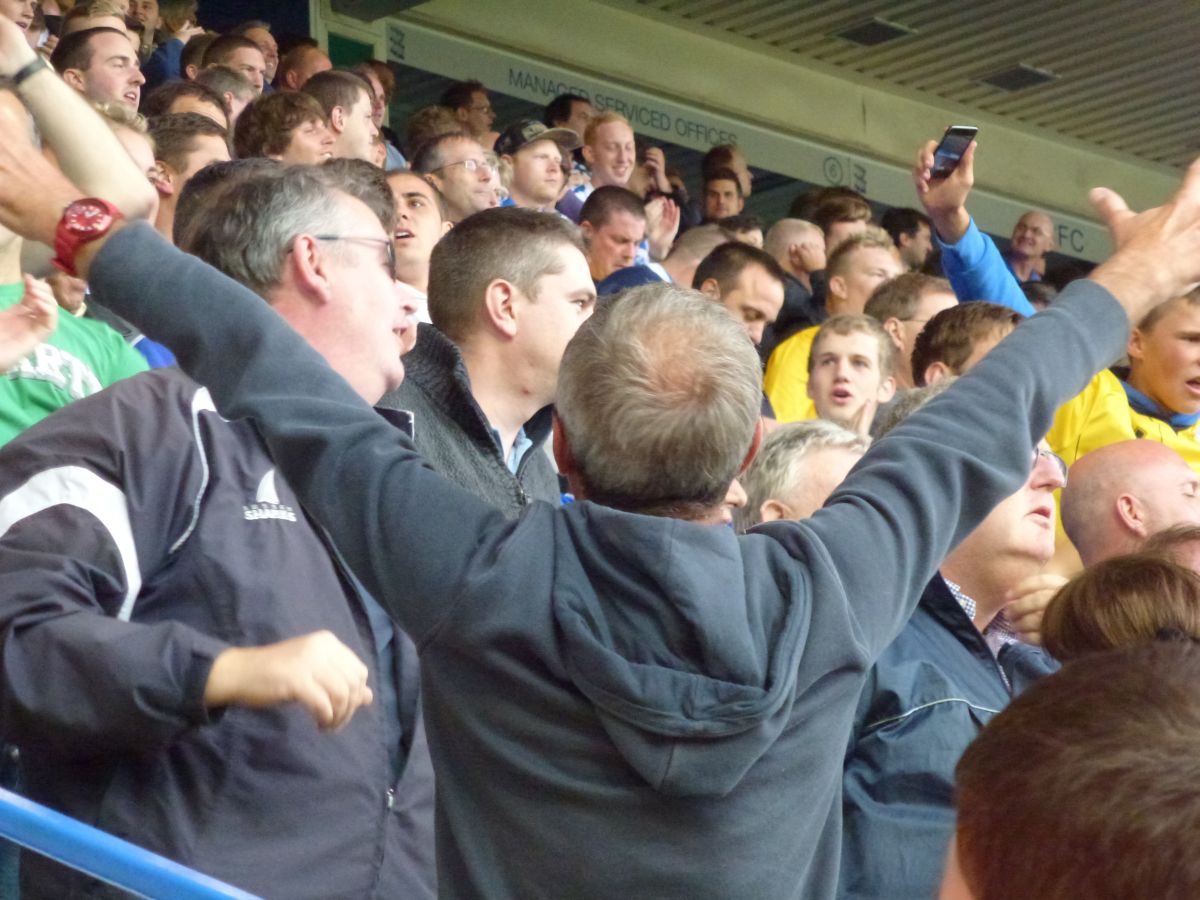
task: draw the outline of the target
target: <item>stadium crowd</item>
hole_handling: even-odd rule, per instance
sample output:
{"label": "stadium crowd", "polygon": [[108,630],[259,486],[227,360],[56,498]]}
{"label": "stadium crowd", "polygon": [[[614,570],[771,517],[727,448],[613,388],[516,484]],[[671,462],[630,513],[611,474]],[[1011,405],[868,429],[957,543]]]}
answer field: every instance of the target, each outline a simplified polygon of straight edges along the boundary
{"label": "stadium crowd", "polygon": [[[841,186],[804,192],[774,224],[747,214],[753,163],[731,144],[705,153],[696,199],[662,148],[640,141],[623,115],[562,94],[536,119],[499,123],[482,82],[452,83],[439,102],[387,127],[396,74],[378,59],[339,69],[312,40],[281,45],[263,20],[209,33],[194,0],[0,0],[0,627],[0,731],[4,782],[36,801],[263,897],[866,898],[1186,898],[1200,896],[1194,852],[1200,732],[1200,166],[1162,207],[1136,214],[1106,188],[1091,196],[1115,253],[1092,271],[1048,267],[1054,223],[1036,209],[1017,220],[1007,256],[971,219],[975,145],[948,176],[933,177],[935,140],[914,151],[914,205],[875,218],[867,198]],[[0,894],[38,899],[117,893],[45,857],[6,850]]]}

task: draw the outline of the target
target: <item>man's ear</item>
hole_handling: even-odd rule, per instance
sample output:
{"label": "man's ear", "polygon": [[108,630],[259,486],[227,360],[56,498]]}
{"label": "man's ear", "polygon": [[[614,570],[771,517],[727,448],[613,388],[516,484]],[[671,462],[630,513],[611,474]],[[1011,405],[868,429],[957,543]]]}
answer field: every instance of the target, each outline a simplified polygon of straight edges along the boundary
{"label": "man's ear", "polygon": [[289,281],[296,286],[306,299],[321,304],[329,303],[332,299],[332,286],[333,274],[330,270],[327,255],[321,252],[319,241],[311,236],[301,234],[293,239],[290,250],[285,256],[284,280]]}
{"label": "man's ear", "polygon": [[150,180],[161,197],[170,197],[176,193],[175,184],[175,174],[169,164],[157,159]]}
{"label": "man's ear", "polygon": [[585,144],[581,149],[582,151],[582,155],[586,164],[590,167],[594,164],[595,156],[593,149],[589,146]]}
{"label": "man's ear", "polygon": [[903,329],[901,321],[895,317],[889,317],[883,324],[884,330],[890,335],[897,350],[902,350],[903,346],[901,335]]}
{"label": "man's ear", "polygon": [[934,361],[927,366],[924,373],[924,382],[927,387],[954,375],[949,367],[942,361]]}
{"label": "man's ear", "polygon": [[896,380],[894,376],[889,376],[881,382],[877,395],[878,403],[885,403],[891,400],[895,394],[896,388]]}
{"label": "man's ear", "polygon": [[833,299],[836,306],[845,298],[847,285],[844,277],[840,275],[835,275],[827,279],[827,291],[828,295],[827,304],[827,309],[829,305],[828,299]]}
{"label": "man's ear", "polygon": [[484,300],[482,310],[488,324],[493,329],[510,339],[516,336],[518,328],[515,306],[517,290],[512,283],[503,279],[494,279],[485,288]]}
{"label": "man's ear", "polygon": [[84,91],[85,84],[82,70],[72,68],[68,68],[61,75],[62,80],[75,90],[81,93]]}
{"label": "man's ear", "polygon": [[698,289],[702,293],[714,300],[719,301],[721,297],[720,285],[715,278],[708,278],[702,283]]}
{"label": "man's ear", "polygon": [[1144,507],[1137,498],[1129,494],[1120,494],[1117,499],[1115,505],[1116,514],[1122,525],[1127,530],[1142,539],[1149,537]]}
{"label": "man's ear", "polygon": [[589,245],[595,230],[591,222],[585,221],[579,225],[581,235],[585,245]]}
{"label": "man's ear", "polygon": [[454,228],[454,223],[447,219],[443,219],[441,226],[441,236],[443,236],[450,232]]}
{"label": "man's ear", "polygon": [[761,521],[766,522],[784,520],[791,518],[791,511],[781,501],[774,499],[768,499],[761,504],[759,512]]}
{"label": "man's ear", "polygon": [[345,130],[346,118],[346,113],[344,108],[340,106],[334,106],[331,111],[329,117],[332,130],[339,134]]}
{"label": "man's ear", "polygon": [[1131,360],[1142,361],[1144,354],[1144,346],[1145,336],[1140,328],[1134,327],[1131,331],[1127,346],[1127,354]]}

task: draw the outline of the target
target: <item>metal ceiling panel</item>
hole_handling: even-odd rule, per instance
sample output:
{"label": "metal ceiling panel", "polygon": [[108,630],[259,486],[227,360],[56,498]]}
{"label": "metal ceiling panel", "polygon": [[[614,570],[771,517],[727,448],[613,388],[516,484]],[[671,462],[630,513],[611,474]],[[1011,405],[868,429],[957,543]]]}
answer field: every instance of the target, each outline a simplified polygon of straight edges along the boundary
{"label": "metal ceiling panel", "polygon": [[[742,41],[848,72],[876,83],[930,96],[1152,162],[1183,167],[1200,151],[1200,106],[1193,94],[1200,79],[1200,6],[1181,0],[1059,0],[979,0],[951,4],[941,0],[899,0],[889,3],[852,0],[635,0],[634,5],[691,28],[735,35]],[[876,17],[914,29],[915,33],[872,47],[857,46],[834,33]],[[979,76],[1021,63],[1056,74],[1056,81],[1010,92],[982,84]]]}

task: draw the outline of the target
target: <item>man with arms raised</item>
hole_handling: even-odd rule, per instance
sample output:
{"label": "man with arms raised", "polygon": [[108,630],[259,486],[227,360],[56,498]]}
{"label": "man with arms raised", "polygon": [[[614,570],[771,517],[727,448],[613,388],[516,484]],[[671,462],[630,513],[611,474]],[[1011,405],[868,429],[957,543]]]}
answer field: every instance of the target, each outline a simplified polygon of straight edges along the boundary
{"label": "man with arms raised", "polygon": [[[1116,367],[1099,372],[1079,394],[1061,407],[1047,436],[1050,447],[1070,464],[1104,445],[1132,439],[1149,439],[1168,446],[1200,472],[1200,440],[1196,439],[1200,416],[1200,293],[1194,289],[1150,310],[1134,327],[1127,345],[1128,368]],[[983,297],[1028,316],[1035,313],[990,238],[979,231],[965,207],[973,181],[974,145],[970,146],[952,175],[935,183],[927,176],[932,160],[932,146],[922,148],[915,174],[918,194],[934,225],[935,241],[942,249],[943,265],[960,299]],[[1080,563],[1069,544],[1062,540],[1052,568],[1065,575],[1079,570]]]}
{"label": "man with arms raised", "polygon": [[[1032,450],[1057,406],[1120,350],[1130,321],[1200,277],[1200,165],[1170,205],[1131,221],[1111,194],[1103,207],[1123,249],[934,401],[874,448],[824,507],[805,522],[771,523],[746,536],[685,520],[712,515],[759,442],[760,363],[743,330],[712,302],[670,286],[646,286],[603,308],[581,327],[563,358],[557,395],[556,455],[580,502],[560,508],[534,503],[514,522],[429,469],[420,455],[255,297],[135,223],[90,241],[75,258],[114,307],[169,344],[210,390],[225,415],[254,417],[282,471],[328,528],[353,569],[422,647],[424,701],[439,774],[439,879],[444,896],[554,891],[577,898],[668,894],[692,897],[829,897],[837,882],[843,752],[865,671],[908,620],[920,591],[949,551],[1028,476]],[[10,174],[0,147],[0,220],[45,240],[55,231],[67,186],[36,192]],[[213,317],[202,298],[219,298],[223,316]],[[623,860],[619,868],[588,865],[597,858]]]}

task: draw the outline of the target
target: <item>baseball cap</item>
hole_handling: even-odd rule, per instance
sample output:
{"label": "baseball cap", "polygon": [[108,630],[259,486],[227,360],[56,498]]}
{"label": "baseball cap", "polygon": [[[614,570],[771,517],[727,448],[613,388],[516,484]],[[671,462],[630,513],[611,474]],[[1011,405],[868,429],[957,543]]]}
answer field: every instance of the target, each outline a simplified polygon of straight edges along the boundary
{"label": "baseball cap", "polygon": [[575,132],[566,128],[551,128],[536,120],[527,118],[519,120],[504,130],[495,143],[495,152],[500,155],[512,155],[527,145],[539,140],[552,140],[557,144],[564,155],[580,147],[582,143]]}

